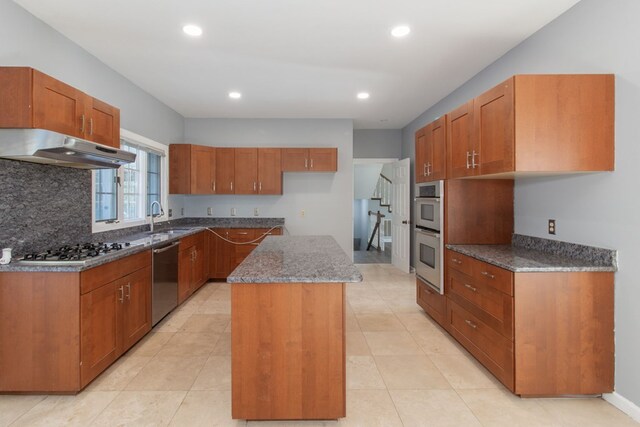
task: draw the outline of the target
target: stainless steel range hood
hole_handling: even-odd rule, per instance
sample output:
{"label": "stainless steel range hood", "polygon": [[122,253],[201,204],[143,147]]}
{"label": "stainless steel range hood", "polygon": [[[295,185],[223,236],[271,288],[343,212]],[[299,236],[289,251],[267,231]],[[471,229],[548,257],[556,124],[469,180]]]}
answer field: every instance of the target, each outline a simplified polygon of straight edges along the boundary
{"label": "stainless steel range hood", "polygon": [[0,158],[85,169],[97,169],[116,168],[135,161],[136,155],[127,151],[118,149],[77,138],[46,130],[38,129],[0,129]]}

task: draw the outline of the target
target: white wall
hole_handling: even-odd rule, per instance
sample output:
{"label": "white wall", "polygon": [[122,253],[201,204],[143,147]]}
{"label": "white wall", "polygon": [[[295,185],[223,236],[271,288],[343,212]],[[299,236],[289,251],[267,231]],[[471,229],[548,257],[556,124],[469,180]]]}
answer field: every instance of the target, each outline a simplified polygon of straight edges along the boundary
{"label": "white wall", "polygon": [[354,131],[353,150],[354,158],[400,158],[402,147],[402,131],[399,129],[358,129]]}
{"label": "white wall", "polygon": [[379,163],[375,164],[354,164],[354,199],[368,199],[373,196],[380,174],[383,168],[383,164]]}
{"label": "white wall", "polygon": [[[640,0],[583,0],[577,5],[519,45],[427,111],[403,129],[403,155],[414,157],[414,134],[415,130],[514,74],[523,73],[616,73],[616,172],[546,178],[515,180],[515,229],[517,233],[617,249],[619,254],[619,271],[616,275],[615,317],[616,339],[616,392],[640,406],[640,334],[638,330],[640,323],[640,244],[640,200],[637,196],[640,179],[640,129],[638,122],[640,99],[640,25]],[[557,219],[557,236],[546,235],[546,221],[550,218]]]}
{"label": "white wall", "polygon": [[[284,217],[286,227],[292,235],[332,235],[351,257],[353,242],[352,210],[353,206],[353,126],[351,120],[297,119],[186,119],[185,124],[185,143],[224,147],[338,147],[338,173],[287,172],[283,175],[283,196],[223,195],[203,196],[182,196],[186,216],[207,217],[207,207],[213,207],[213,217],[229,217],[231,208],[237,208],[237,217],[253,216],[254,208],[259,208],[261,217]],[[303,209],[306,216],[300,216]]]}

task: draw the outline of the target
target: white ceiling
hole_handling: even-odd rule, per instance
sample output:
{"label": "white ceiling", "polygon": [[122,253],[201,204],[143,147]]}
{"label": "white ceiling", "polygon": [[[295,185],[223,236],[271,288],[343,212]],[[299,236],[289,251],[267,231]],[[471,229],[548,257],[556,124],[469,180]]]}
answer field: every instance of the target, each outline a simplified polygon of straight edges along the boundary
{"label": "white ceiling", "polygon": [[[186,117],[285,118],[351,118],[356,128],[401,128],[496,59],[575,4],[578,0],[177,0],[14,0],[19,4],[147,91]],[[180,29],[188,22],[203,26],[204,34],[200,39],[187,38]],[[390,37],[390,29],[397,24],[408,24],[413,32],[403,40]],[[230,100],[227,95],[232,90],[243,92],[242,100]],[[358,91],[370,91],[371,98],[364,101],[355,99]]]}

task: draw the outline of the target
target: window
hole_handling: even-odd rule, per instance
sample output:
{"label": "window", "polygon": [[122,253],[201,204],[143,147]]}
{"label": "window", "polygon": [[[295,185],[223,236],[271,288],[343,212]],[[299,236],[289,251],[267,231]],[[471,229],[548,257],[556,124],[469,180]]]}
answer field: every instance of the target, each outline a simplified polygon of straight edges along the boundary
{"label": "window", "polygon": [[[93,174],[93,231],[97,232],[145,224],[149,222],[152,202],[157,201],[166,207],[167,201],[167,151],[168,147],[127,131],[121,129],[121,149],[131,152],[136,154],[136,161],[116,169],[95,170]],[[161,216],[160,220],[166,219],[165,215]],[[157,206],[153,213],[158,214]]]}

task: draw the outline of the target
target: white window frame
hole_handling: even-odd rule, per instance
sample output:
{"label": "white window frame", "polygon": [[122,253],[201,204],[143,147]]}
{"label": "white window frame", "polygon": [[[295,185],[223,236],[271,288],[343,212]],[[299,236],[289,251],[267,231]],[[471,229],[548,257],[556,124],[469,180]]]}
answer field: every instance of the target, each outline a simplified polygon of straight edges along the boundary
{"label": "white window frame", "polygon": [[[96,221],[95,216],[95,172],[92,171],[91,177],[92,195],[91,213],[92,217],[92,232],[95,233],[120,229],[148,224],[150,223],[151,217],[146,218],[146,182],[147,178],[146,159],[144,159],[144,173],[141,174],[141,187],[144,192],[144,196],[141,202],[141,208],[144,218],[135,220],[124,220],[124,193],[122,187],[118,188],[117,197],[118,198],[117,205],[118,207],[117,218],[114,222]],[[157,142],[145,137],[124,129],[120,129],[120,138],[125,140],[144,149],[145,147],[157,152],[163,153],[161,160],[162,175],[161,188],[161,202],[164,209],[164,214],[154,218],[154,222],[159,222],[168,220],[168,166],[168,146]],[[123,167],[121,167],[117,174],[121,176]]]}

